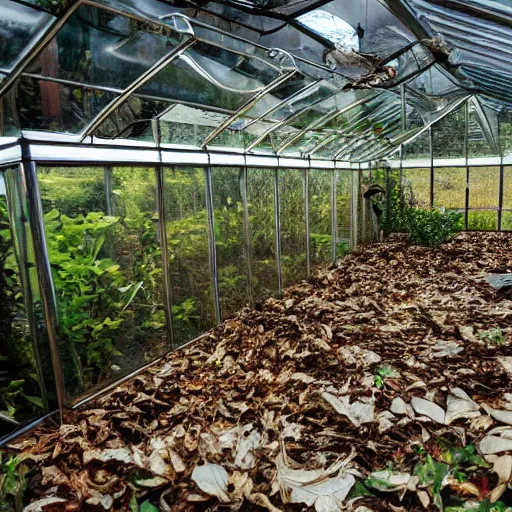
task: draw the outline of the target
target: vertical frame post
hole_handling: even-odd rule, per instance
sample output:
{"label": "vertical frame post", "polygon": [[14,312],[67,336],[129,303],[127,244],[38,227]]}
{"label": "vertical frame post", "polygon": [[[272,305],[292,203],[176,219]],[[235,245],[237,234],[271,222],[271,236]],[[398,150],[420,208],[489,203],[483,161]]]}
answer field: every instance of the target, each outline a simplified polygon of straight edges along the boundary
{"label": "vertical frame post", "polygon": [[360,181],[360,173],[359,169],[351,169],[351,213],[350,217],[351,239],[352,249],[355,249],[358,245],[359,214],[358,209],[359,203]]}
{"label": "vertical frame post", "polygon": [[470,114],[469,109],[469,102],[464,103],[464,153],[466,173],[465,203],[464,210],[464,229],[468,231],[469,202],[470,186],[470,179],[469,156],[469,118]]}
{"label": "vertical frame post", "polygon": [[434,194],[434,148],[433,129],[431,125],[429,128],[429,144],[430,166],[430,208],[434,208],[434,199],[435,201]]}
{"label": "vertical frame post", "polygon": [[331,179],[331,235],[332,263],[335,263],[337,258],[338,225],[337,212],[337,170],[336,168],[332,170]]}
{"label": "vertical frame post", "polygon": [[106,213],[109,217],[113,215],[112,196],[112,167],[108,166],[104,166],[104,190],[106,201]]}
{"label": "vertical frame post", "polygon": [[176,347],[175,346],[172,312],[172,305],[173,301],[172,294],[172,286],[170,274],[168,245],[167,240],[165,198],[165,171],[162,165],[158,165],[155,169],[156,189],[156,203],[158,218],[158,241],[160,246],[163,277],[164,307],[167,333],[172,348]]}
{"label": "vertical frame post", "polygon": [[303,170],[303,191],[305,206],[305,231],[306,253],[307,274],[309,278],[311,274],[311,267],[310,234],[310,214],[309,191],[309,176],[310,168]]}
{"label": "vertical frame post", "polygon": [[35,313],[35,303],[38,298],[38,290],[31,286],[31,279],[29,267],[33,265],[34,250],[30,246],[30,226],[28,225],[26,197],[26,185],[23,174],[20,170],[20,165],[15,169],[6,169],[0,172],[0,180],[5,180],[8,218],[10,230],[12,234],[13,250],[18,266],[27,320],[30,331],[32,345],[36,362],[36,368],[41,396],[45,409],[49,411],[49,406],[44,368],[41,357],[40,344],[40,335],[38,327],[38,320]]}
{"label": "vertical frame post", "polygon": [[56,297],[47,247],[42,207],[36,166],[31,157],[30,148],[27,140],[21,139],[22,161],[20,172],[24,175],[27,197],[29,218],[32,232],[34,248],[34,254],[39,280],[44,317],[46,326],[55,381],[57,400],[60,417],[62,423],[65,404],[65,388],[56,334],[58,326],[58,319]]}
{"label": "vertical frame post", "polygon": [[[401,106],[401,127],[404,134],[407,129],[407,115],[406,106],[405,83],[400,84]],[[404,149],[405,149],[402,143],[399,150],[400,166],[399,170],[400,188],[403,184],[403,167]]]}
{"label": "vertical frame post", "polygon": [[279,185],[279,167],[274,168],[274,201],[275,223],[275,237],[276,259],[276,264],[278,288],[278,294],[281,295],[283,291],[283,287],[281,263],[281,240],[280,217],[280,208]]}
{"label": "vertical frame post", "polygon": [[206,202],[208,219],[208,233],[209,255],[210,267],[214,296],[214,300],[216,320],[217,324],[222,323],[222,317],[219,292],[218,275],[218,271],[214,225],[213,189],[212,178],[212,168],[209,164],[205,169]]}
{"label": "vertical frame post", "polygon": [[499,187],[498,210],[498,231],[502,231],[503,207],[504,182],[504,171],[503,156],[501,156],[500,170],[499,179]]}
{"label": "vertical frame post", "polygon": [[240,175],[239,179],[241,194],[243,210],[244,247],[246,264],[247,268],[247,276],[248,282],[247,287],[249,303],[252,307],[254,304],[253,284],[252,267],[252,258],[251,249],[250,230],[249,219],[248,200],[248,196],[247,192],[248,188],[248,170],[246,166],[240,168]]}

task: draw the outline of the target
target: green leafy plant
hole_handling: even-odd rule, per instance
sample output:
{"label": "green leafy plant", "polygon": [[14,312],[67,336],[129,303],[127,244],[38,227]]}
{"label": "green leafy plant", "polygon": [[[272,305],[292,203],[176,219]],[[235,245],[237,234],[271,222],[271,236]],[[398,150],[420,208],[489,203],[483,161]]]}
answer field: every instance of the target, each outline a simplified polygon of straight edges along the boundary
{"label": "green leafy plant", "polygon": [[462,229],[462,214],[458,212],[445,212],[435,209],[428,210],[412,208],[408,210],[405,220],[405,226],[411,243],[416,245],[437,246],[453,237],[458,232]]}
{"label": "green leafy plant", "polygon": [[478,333],[478,338],[486,341],[491,344],[500,345],[506,342],[506,340],[501,329],[497,328],[486,331],[482,331]]}
{"label": "green leafy plant", "polygon": [[377,388],[381,388],[384,387],[386,379],[399,377],[399,373],[390,365],[384,364],[375,368],[374,373],[374,381]]}
{"label": "green leafy plant", "polygon": [[23,509],[23,499],[27,486],[27,475],[29,468],[24,462],[23,458],[19,457],[7,457],[7,455],[0,453],[0,511],[11,512],[21,512]]}

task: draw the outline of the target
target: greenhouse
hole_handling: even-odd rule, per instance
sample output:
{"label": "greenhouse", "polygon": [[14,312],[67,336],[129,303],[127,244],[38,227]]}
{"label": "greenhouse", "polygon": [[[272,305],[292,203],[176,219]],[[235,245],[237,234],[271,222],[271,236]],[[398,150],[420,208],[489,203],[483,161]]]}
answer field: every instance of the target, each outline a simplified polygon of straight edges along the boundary
{"label": "greenhouse", "polygon": [[512,1],[495,0],[0,0],[0,511],[192,511],[512,512]]}

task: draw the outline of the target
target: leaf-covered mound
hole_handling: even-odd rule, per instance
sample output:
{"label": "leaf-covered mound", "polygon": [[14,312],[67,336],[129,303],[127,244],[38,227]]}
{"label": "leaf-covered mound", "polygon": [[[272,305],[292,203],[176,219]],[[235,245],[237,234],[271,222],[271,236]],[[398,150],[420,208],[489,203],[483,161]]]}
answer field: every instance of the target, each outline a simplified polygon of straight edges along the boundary
{"label": "leaf-covered mound", "polygon": [[512,304],[506,288],[498,293],[485,281],[485,274],[512,272],[512,238],[506,234],[464,234],[437,249],[409,247],[399,241],[369,246],[345,258],[337,268],[322,271],[311,281],[288,289],[283,300],[269,299],[262,307],[241,312],[202,341],[169,355],[165,361],[71,416],[58,431],[44,426],[14,447],[35,464],[30,487],[32,505],[26,510],[37,510],[38,503],[51,503],[50,510],[258,510],[374,511],[469,510],[512,510],[512,494],[508,487],[512,472]]}

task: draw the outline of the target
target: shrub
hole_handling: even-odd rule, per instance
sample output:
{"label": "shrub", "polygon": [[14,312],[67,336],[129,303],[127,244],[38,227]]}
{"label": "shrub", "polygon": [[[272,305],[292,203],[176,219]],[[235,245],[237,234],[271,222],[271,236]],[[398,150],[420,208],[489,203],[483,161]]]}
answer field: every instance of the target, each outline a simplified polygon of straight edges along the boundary
{"label": "shrub", "polygon": [[462,223],[463,217],[462,213],[449,211],[445,212],[435,209],[428,210],[422,209],[409,208],[405,217],[405,223],[406,231],[412,244],[430,246],[437,246],[449,239],[462,229]]}

